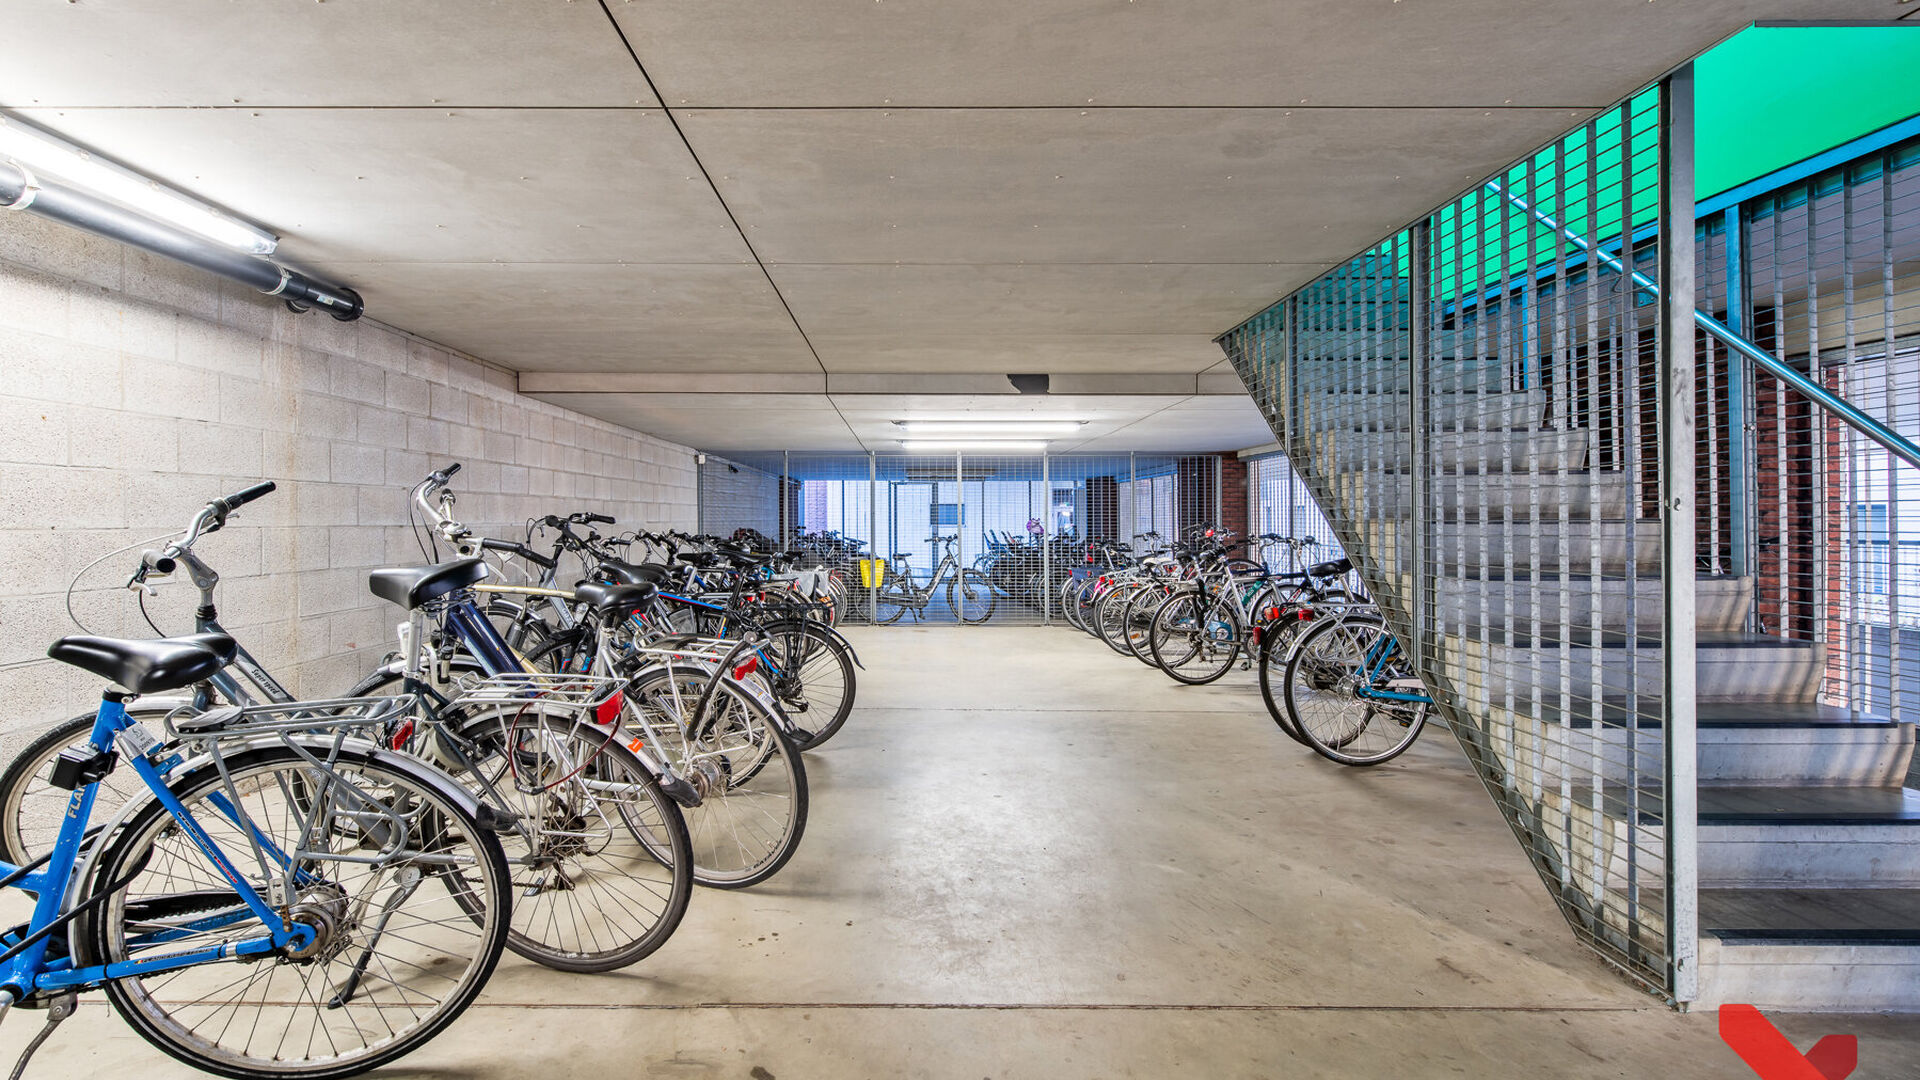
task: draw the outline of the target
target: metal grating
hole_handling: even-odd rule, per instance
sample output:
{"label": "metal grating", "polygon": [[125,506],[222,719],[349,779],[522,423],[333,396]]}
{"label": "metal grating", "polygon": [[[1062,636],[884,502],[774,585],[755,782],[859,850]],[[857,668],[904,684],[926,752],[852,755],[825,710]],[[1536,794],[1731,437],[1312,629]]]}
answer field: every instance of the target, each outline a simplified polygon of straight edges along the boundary
{"label": "metal grating", "polygon": [[[948,586],[962,580],[981,582],[993,593],[992,612],[980,625],[1030,625],[1055,623],[1058,586],[1083,563],[1087,539],[1130,540],[1154,531],[1170,539],[1193,527],[1220,525],[1225,455],[885,453],[857,454],[790,451],[740,455],[728,461],[711,455],[702,470],[701,519],[703,531],[724,536],[748,528],[784,545],[828,533],[888,560],[896,581],[903,573],[927,595],[924,607],[901,614],[898,625],[954,624],[958,620]],[[860,619],[875,609],[878,597],[870,592],[849,614]],[[837,566],[850,581],[858,581],[858,564],[850,553]],[[955,536],[952,565],[944,566],[947,549],[936,536]],[[1224,526],[1240,533],[1247,525],[1236,516]]]}
{"label": "metal grating", "polygon": [[[1690,658],[1691,628],[1677,633],[1664,611],[1661,544],[1662,304],[1590,252],[1603,251],[1659,281],[1662,94],[1652,90],[1614,108],[1302,289],[1221,339],[1225,349],[1394,628],[1418,658],[1428,689],[1568,920],[1586,942],[1651,988],[1680,993],[1694,942],[1670,912],[1667,742],[1691,755],[1691,710],[1667,708],[1667,656]],[[1666,288],[1674,303],[1691,303],[1683,281]]]}

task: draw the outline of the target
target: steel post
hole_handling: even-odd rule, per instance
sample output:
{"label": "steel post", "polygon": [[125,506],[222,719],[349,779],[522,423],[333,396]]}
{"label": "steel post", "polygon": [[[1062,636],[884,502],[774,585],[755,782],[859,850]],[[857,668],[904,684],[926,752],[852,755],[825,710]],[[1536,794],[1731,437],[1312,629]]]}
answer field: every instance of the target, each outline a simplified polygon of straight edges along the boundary
{"label": "steel post", "polygon": [[1693,70],[1689,64],[1661,84],[1659,273],[1660,281],[1658,386],[1660,435],[1659,485],[1662,556],[1662,719],[1664,731],[1665,891],[1669,988],[1675,1002],[1686,1003],[1698,996],[1698,969],[1695,543],[1696,459],[1695,234]]}

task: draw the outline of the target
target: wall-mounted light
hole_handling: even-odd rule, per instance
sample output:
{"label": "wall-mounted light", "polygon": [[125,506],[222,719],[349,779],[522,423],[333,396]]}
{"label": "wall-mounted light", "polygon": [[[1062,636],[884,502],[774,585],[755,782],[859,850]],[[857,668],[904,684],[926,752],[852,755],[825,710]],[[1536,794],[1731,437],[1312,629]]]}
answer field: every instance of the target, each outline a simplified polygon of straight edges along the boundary
{"label": "wall-mounted light", "polygon": [[170,225],[225,246],[262,258],[276,251],[278,239],[270,233],[13,117],[0,116],[0,157],[36,175],[48,175]]}
{"label": "wall-mounted light", "polygon": [[1079,434],[1086,421],[966,420],[896,420],[895,424],[908,437],[1033,437],[1068,436]]}
{"label": "wall-mounted light", "polygon": [[910,439],[901,441],[902,448],[910,452],[967,451],[1015,452],[1039,453],[1045,451],[1049,444],[1044,440],[952,440],[948,439],[934,440]]}

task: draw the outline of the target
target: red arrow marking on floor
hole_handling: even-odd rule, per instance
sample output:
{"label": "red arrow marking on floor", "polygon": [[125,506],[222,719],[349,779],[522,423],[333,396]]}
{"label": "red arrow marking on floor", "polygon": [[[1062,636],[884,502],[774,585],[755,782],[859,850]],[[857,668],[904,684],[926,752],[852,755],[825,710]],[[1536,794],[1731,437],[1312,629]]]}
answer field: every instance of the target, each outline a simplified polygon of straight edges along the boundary
{"label": "red arrow marking on floor", "polygon": [[1821,1038],[1805,1056],[1756,1008],[1750,1005],[1730,1004],[1721,1007],[1718,1014],[1720,1036],[1762,1080],[1845,1080],[1857,1067],[1857,1037],[1852,1035],[1831,1035]]}

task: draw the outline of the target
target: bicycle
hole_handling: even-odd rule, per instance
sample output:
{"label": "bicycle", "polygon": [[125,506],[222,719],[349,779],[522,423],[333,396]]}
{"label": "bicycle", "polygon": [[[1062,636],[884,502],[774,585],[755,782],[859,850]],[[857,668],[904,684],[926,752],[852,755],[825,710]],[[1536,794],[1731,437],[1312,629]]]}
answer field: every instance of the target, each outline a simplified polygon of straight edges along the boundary
{"label": "bicycle", "polygon": [[[492,974],[506,939],[510,906],[506,860],[487,816],[470,795],[421,762],[348,735],[348,729],[382,724],[392,709],[372,702],[358,718],[339,718],[333,701],[310,706],[337,722],[332,736],[311,732],[316,718],[287,703],[224,711],[183,722],[167,743],[127,713],[127,702],[207,680],[233,661],[232,638],[206,636],[138,641],[74,635],[57,640],[47,655],[109,681],[86,742],[60,754],[52,780],[71,795],[53,846],[25,865],[0,862],[0,883],[37,896],[31,920],[0,937],[0,1018],[16,1007],[47,1009],[47,1023],[18,1059],[16,1077],[85,991],[102,988],[116,1011],[149,1043],[188,1065],[226,1077],[334,1080],[393,1062],[437,1035],[473,1001]],[[130,803],[102,829],[91,827],[100,781],[124,759],[151,797]]]}
{"label": "bicycle", "polygon": [[961,567],[957,551],[959,535],[928,537],[928,542],[942,548],[941,558],[924,585],[915,584],[907,555],[898,553],[889,564],[885,581],[878,590],[874,602],[874,621],[883,624],[897,622],[908,609],[914,612],[916,620],[931,606],[934,597],[944,583],[946,604],[963,623],[978,624],[991,619],[997,600],[990,583],[982,571]]}
{"label": "bicycle", "polygon": [[[615,737],[618,732],[586,722],[615,690],[588,680],[542,684],[514,655],[474,604],[470,587],[488,574],[486,563],[469,559],[423,567],[375,571],[369,583],[375,594],[409,609],[401,651],[346,693],[348,698],[407,696],[414,704],[410,721],[387,735],[389,747],[414,752],[453,775],[496,813],[513,868],[521,877],[507,947],[536,962],[562,970],[605,971],[637,962],[666,942],[683,916],[693,881],[689,839],[676,800],[698,801],[691,789],[663,778],[656,764]],[[92,722],[83,714],[42,733],[0,776],[0,842],[13,862],[32,857],[64,821],[65,797],[50,781],[60,752],[84,740]],[[219,576],[192,551],[198,540],[222,527],[233,509],[274,489],[266,483],[207,505],[180,536],[143,554],[128,587],[141,588],[185,565],[202,591],[197,628],[218,631],[213,592]],[[134,712],[154,721],[205,712],[221,697],[239,708],[255,700],[232,675],[239,670],[270,704],[287,701],[285,691],[256,663],[249,672],[237,645],[230,661],[196,682],[192,700],[156,701]],[[414,491],[416,499],[430,483],[444,486],[458,465],[434,474]],[[448,538],[470,539],[449,517]],[[689,852],[678,860],[653,857],[659,852]]]}

